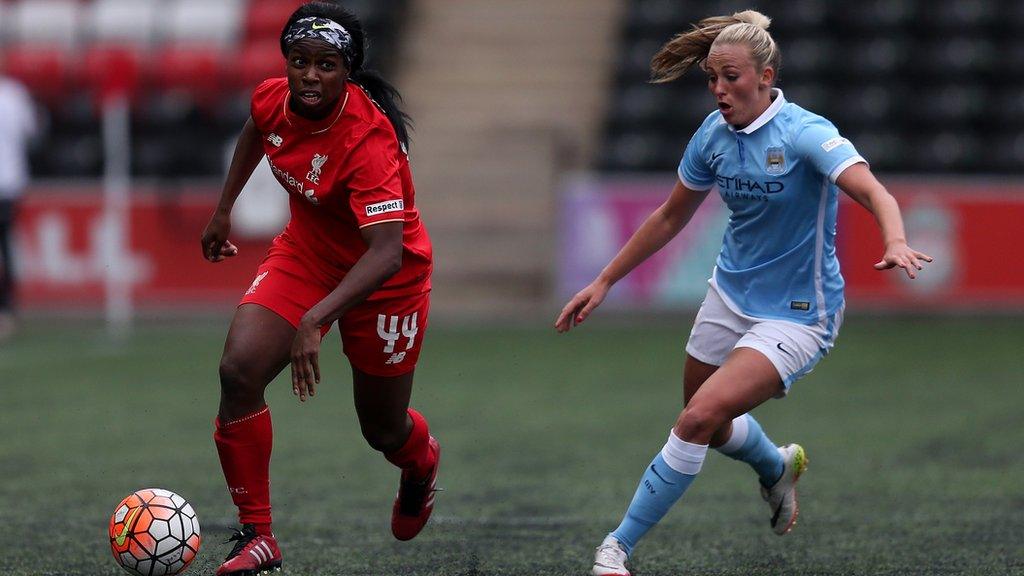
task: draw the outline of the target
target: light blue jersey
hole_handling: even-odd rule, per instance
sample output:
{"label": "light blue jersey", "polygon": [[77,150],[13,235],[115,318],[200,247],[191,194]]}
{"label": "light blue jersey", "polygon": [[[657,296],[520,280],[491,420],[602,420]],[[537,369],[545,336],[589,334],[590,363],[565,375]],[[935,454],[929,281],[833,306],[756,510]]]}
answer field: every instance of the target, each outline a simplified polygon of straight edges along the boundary
{"label": "light blue jersey", "polygon": [[741,313],[760,318],[789,320],[803,324],[817,324],[843,307],[843,282],[835,249],[838,190],[835,181],[845,168],[864,160],[848,140],[840,136],[833,123],[785,100],[781,90],[773,89],[774,101],[762,115],[741,131],[728,125],[717,110],[709,115],[689,142],[678,171],[682,184],[695,191],[705,191],[715,187],[732,212],[711,281]]}

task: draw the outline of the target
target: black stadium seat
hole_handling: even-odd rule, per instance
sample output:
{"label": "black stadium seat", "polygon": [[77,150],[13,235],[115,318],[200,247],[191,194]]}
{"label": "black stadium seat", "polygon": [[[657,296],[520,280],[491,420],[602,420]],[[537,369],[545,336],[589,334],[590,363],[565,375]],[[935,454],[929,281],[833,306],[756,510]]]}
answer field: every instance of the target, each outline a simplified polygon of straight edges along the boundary
{"label": "black stadium seat", "polygon": [[790,100],[831,120],[858,146],[878,170],[898,172],[1019,174],[1024,164],[1024,64],[1024,2],[1016,0],[973,0],[969,2],[925,2],[921,0],[861,0],[857,2],[833,2],[825,0],[766,0],[754,3],[723,0],[632,0],[622,28],[624,40],[605,131],[605,149],[598,158],[598,168],[609,171],[674,171],[685,143],[714,104],[697,73],[671,85],[645,86],[647,62],[662,43],[703,17],[754,7],[773,18],[772,31],[784,55],[778,83]]}

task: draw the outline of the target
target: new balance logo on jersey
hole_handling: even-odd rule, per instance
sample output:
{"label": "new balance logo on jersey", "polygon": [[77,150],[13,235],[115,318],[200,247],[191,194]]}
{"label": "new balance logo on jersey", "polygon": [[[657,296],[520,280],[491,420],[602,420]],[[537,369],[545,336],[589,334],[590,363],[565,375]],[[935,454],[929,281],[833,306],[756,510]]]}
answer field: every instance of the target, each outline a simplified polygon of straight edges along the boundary
{"label": "new balance logo on jersey", "polygon": [[262,280],[269,274],[269,270],[257,276],[254,280],[252,284],[247,291],[246,295],[254,294]]}
{"label": "new balance logo on jersey", "polygon": [[[378,334],[386,343],[383,349],[384,354],[394,354],[396,343],[401,336],[408,339],[405,349],[407,351],[413,348],[418,330],[418,311],[410,316],[401,317],[397,316],[390,316],[383,314],[378,314],[377,330]],[[399,362],[404,359],[404,355],[395,361],[397,355],[393,355],[388,362],[390,364]]]}
{"label": "new balance logo on jersey", "polygon": [[312,170],[307,174],[306,179],[311,183],[319,185],[321,173],[323,167],[330,157],[326,156],[322,156],[318,154],[315,154],[312,163]]}
{"label": "new balance logo on jersey", "polygon": [[276,147],[280,147],[283,143],[283,138],[275,133],[270,133],[267,138],[270,143]]}
{"label": "new balance logo on jersey", "polygon": [[404,350],[403,352],[393,353],[390,357],[385,363],[387,365],[393,365],[401,363],[405,358],[407,353]]}

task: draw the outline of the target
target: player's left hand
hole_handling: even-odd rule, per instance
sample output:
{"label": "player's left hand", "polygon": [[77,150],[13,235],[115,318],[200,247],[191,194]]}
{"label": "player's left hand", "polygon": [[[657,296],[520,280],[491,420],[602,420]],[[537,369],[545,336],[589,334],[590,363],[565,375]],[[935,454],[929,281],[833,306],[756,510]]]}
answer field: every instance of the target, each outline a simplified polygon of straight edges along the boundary
{"label": "player's left hand", "polygon": [[878,263],[874,264],[874,268],[878,270],[885,270],[897,267],[904,269],[910,279],[916,279],[916,271],[923,270],[923,263],[929,263],[933,261],[933,258],[925,254],[912,249],[908,246],[906,242],[901,240],[892,242],[887,245],[885,253],[882,259]]}
{"label": "player's left hand", "polygon": [[315,395],[316,388],[320,381],[320,374],[318,359],[321,337],[320,328],[313,323],[304,319],[300,324],[294,339],[291,352],[291,366],[293,394],[297,395],[302,402]]}

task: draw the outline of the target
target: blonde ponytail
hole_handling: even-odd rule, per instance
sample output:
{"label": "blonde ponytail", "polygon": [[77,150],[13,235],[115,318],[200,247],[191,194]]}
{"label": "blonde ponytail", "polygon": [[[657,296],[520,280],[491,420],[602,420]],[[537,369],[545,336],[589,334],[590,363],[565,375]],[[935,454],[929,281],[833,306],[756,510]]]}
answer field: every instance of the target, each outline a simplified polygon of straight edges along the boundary
{"label": "blonde ponytail", "polygon": [[664,83],[678,79],[694,66],[703,64],[714,44],[740,44],[748,46],[751,50],[753,59],[761,70],[771,65],[777,72],[781,62],[781,55],[775,41],[767,31],[771,22],[770,18],[754,10],[747,10],[727,16],[719,16],[706,18],[693,25],[689,32],[678,34],[663,46],[653,58],[651,64],[651,83]]}

